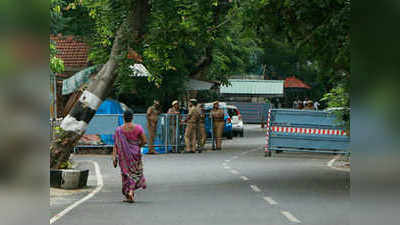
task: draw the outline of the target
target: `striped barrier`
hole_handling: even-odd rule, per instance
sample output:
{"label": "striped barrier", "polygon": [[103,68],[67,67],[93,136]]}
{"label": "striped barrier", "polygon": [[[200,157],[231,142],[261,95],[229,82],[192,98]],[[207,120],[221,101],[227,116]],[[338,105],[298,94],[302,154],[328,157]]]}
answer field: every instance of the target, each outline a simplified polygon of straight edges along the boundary
{"label": "striped barrier", "polygon": [[282,151],[305,152],[331,153],[346,154],[349,152],[350,144],[350,138],[344,129],[342,124],[339,124],[334,114],[322,111],[295,110],[287,109],[273,109],[268,111],[266,133],[265,156],[271,156],[273,150],[277,153]]}
{"label": "striped barrier", "polygon": [[271,109],[269,109],[267,116],[267,124],[266,131],[267,129],[266,136],[265,153],[265,155],[270,157],[271,155],[271,151],[269,149],[269,141],[270,131],[269,133],[270,127],[271,111]]}
{"label": "striped barrier", "polygon": [[330,129],[324,129],[306,128],[288,127],[272,126],[271,129],[272,132],[283,133],[288,133],[305,134],[309,134],[328,135],[338,135],[345,136],[347,135],[345,131],[344,130]]}

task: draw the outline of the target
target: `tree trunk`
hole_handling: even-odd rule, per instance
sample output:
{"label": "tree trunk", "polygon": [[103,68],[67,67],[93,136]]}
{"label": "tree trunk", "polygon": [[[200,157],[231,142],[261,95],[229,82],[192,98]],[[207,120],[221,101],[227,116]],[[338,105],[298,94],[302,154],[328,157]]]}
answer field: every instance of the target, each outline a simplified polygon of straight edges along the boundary
{"label": "tree trunk", "polygon": [[59,168],[61,164],[69,159],[71,151],[84,133],[90,121],[93,117],[97,109],[105,98],[108,91],[116,74],[114,71],[117,67],[116,55],[117,57],[120,52],[120,48],[122,32],[121,27],[117,32],[113,45],[109,60],[107,62],[88,86],[87,90],[84,91],[78,101],[71,110],[69,114],[62,120],[60,127],[55,136],[50,146],[51,155],[50,159],[50,167],[54,169]]}
{"label": "tree trunk", "polygon": [[[95,78],[88,86],[70,112],[62,121],[60,127],[50,145],[50,168],[59,169],[61,164],[69,159],[72,150],[86,130],[90,121],[93,117],[98,108],[106,97],[117,75],[115,72],[118,66],[117,58],[120,54],[123,32],[125,23],[122,23],[116,34],[109,59],[99,72]],[[144,30],[145,22],[150,12],[150,9],[148,0],[138,0],[134,10],[133,15],[128,23],[133,32],[130,37],[141,42]]]}

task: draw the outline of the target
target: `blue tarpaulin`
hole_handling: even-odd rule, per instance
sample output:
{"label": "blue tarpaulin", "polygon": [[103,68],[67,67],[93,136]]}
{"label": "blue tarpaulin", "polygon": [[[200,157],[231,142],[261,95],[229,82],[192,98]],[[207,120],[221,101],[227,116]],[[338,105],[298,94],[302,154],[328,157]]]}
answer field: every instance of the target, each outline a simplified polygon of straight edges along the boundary
{"label": "blue tarpaulin", "polygon": [[[96,114],[123,114],[124,111],[123,110],[120,103],[118,101],[110,99],[106,99],[100,106],[96,112]],[[103,143],[108,145],[112,145],[114,144],[114,140],[113,135],[107,134],[100,134],[101,139]],[[118,120],[118,124],[119,126],[123,124],[123,118],[121,115]]]}

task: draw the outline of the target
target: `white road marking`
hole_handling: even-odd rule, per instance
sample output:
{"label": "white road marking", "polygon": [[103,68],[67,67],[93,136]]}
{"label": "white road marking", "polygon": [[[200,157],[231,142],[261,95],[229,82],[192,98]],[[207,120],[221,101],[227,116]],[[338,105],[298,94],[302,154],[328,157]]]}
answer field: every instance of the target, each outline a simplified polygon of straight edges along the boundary
{"label": "white road marking", "polygon": [[221,164],[224,166],[227,166],[227,164],[225,163]]}
{"label": "white road marking", "polygon": [[281,211],[281,212],[290,222],[295,223],[301,223],[301,221],[299,220],[289,212],[287,211]]}
{"label": "white road marking", "polygon": [[230,167],[228,166],[224,166],[224,169],[230,169]]}
{"label": "white road marking", "polygon": [[333,165],[337,159],[338,160],[340,157],[340,155],[335,156],[332,160],[330,160],[327,164],[327,166],[331,168],[332,169],[339,171],[350,172],[350,170],[345,168],[338,168],[333,166]]}
{"label": "white road marking", "polygon": [[270,197],[264,196],[264,200],[270,204],[271,205],[277,205],[278,203]]}
{"label": "white road marking", "polygon": [[231,170],[231,173],[235,174],[239,174],[240,173],[236,170]]}
{"label": "white road marking", "polygon": [[338,159],[338,156],[335,156],[334,158],[330,160],[327,164],[328,167],[332,167],[334,162]]}
{"label": "white road marking", "polygon": [[100,168],[97,162],[90,160],[87,161],[92,163],[94,163],[93,164],[95,168],[97,180],[97,187],[91,192],[83,198],[77,201],[59,213],[54,216],[50,219],[50,224],[52,224],[65,215],[73,209],[91,198],[99,192],[103,187],[104,186],[103,179],[100,169]]}
{"label": "white road marking", "polygon": [[261,190],[255,185],[250,185],[250,186],[254,192],[261,192]]}
{"label": "white road marking", "polygon": [[232,159],[238,159],[238,156],[233,156]]}
{"label": "white road marking", "polygon": [[240,178],[245,181],[248,181],[250,179],[245,176],[241,176]]}
{"label": "white road marking", "polygon": [[230,160],[225,160],[225,162],[230,162]]}

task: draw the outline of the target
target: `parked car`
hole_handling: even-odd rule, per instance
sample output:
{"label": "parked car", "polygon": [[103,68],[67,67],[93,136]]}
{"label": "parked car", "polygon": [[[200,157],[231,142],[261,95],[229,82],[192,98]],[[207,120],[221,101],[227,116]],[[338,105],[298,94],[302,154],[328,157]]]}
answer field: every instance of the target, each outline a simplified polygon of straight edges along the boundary
{"label": "parked car", "polygon": [[[220,102],[219,105],[220,108],[223,109],[224,113],[224,122],[225,120],[224,128],[223,137],[227,137],[228,139],[232,139],[233,135],[232,124],[231,118],[228,113],[227,104],[223,102]],[[209,137],[211,137],[211,120],[209,116],[211,111],[213,107],[213,103],[204,103],[204,108],[206,113],[205,126],[208,138]]]}
{"label": "parked car", "polygon": [[227,105],[227,111],[231,119],[232,123],[233,136],[235,136],[235,138],[238,134],[241,137],[243,137],[244,133],[243,122],[242,117],[239,110],[236,106],[231,105]]}

